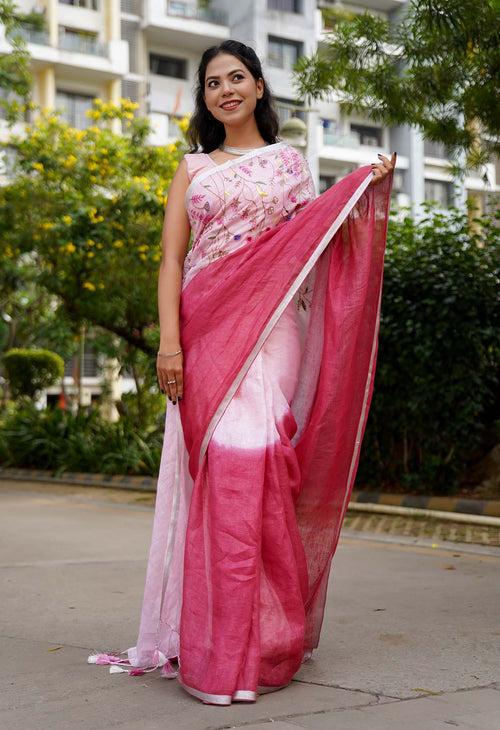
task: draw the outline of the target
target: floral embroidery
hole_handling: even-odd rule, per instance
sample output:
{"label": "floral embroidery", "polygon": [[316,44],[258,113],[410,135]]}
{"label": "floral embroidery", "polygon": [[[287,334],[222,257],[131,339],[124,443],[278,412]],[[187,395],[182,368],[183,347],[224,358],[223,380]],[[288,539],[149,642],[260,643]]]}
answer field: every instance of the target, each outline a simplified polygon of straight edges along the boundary
{"label": "floral embroidery", "polygon": [[[302,207],[315,197],[314,186],[307,163],[300,153],[288,145],[282,144],[239,162],[235,162],[219,171],[207,155],[200,154],[187,155],[188,167],[194,168],[190,191],[187,197],[187,210],[193,237],[193,244],[184,261],[184,283],[203,267],[241,246],[253,241],[285,220],[291,220]],[[199,171],[204,174],[198,183],[196,176]],[[211,170],[209,175],[204,170]]]}

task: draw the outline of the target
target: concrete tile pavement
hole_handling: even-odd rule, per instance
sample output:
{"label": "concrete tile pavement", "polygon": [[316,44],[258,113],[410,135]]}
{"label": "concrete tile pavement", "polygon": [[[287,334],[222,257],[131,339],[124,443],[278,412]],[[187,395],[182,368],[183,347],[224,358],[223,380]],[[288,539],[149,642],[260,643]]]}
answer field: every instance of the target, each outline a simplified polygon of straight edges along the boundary
{"label": "concrete tile pavement", "polygon": [[500,552],[476,553],[456,545],[450,550],[366,539],[345,531],[337,551],[320,647],[289,688],[259,698],[258,703],[220,708],[205,706],[186,694],[175,681],[162,680],[155,674],[137,678],[109,674],[107,668],[86,665],[86,656],[95,650],[122,650],[135,643],[153,511],[149,508],[108,502],[78,495],[13,493],[0,491],[0,543],[1,636],[0,727],[6,730],[97,728],[204,730],[237,727],[288,730],[299,727],[351,730],[435,730],[453,727],[496,730],[500,727],[500,651],[499,644]]}

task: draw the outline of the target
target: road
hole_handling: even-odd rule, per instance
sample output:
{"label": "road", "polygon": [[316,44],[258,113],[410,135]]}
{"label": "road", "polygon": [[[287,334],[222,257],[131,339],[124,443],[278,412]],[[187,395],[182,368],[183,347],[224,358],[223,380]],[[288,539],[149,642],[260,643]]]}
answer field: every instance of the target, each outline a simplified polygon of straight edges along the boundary
{"label": "road", "polygon": [[155,674],[132,678],[125,675],[109,675],[108,668],[86,665],[87,655],[97,650],[123,650],[135,644],[153,512],[151,508],[107,490],[40,489],[36,492],[3,482],[0,488],[0,626],[1,642],[0,727],[4,730],[70,730],[74,728],[98,728],[201,730],[229,728],[292,730],[303,728],[322,730],[448,730],[452,727],[479,730],[497,730],[500,726],[500,548],[459,544],[416,543],[414,538],[376,535],[343,529],[333,568],[321,644],[310,663],[304,666],[290,688],[260,697],[255,704],[218,707],[205,706],[185,693],[177,682],[161,679]]}

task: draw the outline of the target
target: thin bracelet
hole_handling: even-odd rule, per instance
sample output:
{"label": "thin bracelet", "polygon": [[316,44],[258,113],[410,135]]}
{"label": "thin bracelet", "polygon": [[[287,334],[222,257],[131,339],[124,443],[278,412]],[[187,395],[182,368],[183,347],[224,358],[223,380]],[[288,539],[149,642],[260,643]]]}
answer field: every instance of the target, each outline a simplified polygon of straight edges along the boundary
{"label": "thin bracelet", "polygon": [[182,353],[182,349],[179,349],[179,350],[173,353],[162,353],[158,351],[156,356],[171,357]]}

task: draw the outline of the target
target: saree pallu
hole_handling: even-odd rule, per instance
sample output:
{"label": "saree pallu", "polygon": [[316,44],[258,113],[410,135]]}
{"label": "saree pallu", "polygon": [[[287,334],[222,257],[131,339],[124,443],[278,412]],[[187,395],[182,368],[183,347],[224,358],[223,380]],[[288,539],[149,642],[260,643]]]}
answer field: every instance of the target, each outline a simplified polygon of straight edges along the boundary
{"label": "saree pallu", "polygon": [[184,399],[176,406],[169,406],[138,644],[127,652],[133,667],[156,667],[169,657],[179,657],[179,680],[185,689],[203,701],[218,704],[255,700],[258,694],[287,685],[319,641],[330,569],[354,481],[374,385],[384,261],[392,176],[371,187],[372,169],[364,165],[284,221],[200,269],[184,285],[181,300],[181,339],[184,352]]}

